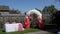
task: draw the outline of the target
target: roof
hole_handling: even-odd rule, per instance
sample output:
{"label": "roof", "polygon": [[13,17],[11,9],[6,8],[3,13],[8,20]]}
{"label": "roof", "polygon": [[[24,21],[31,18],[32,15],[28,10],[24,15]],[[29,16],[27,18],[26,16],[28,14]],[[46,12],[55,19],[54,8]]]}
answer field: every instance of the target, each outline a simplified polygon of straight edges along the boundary
{"label": "roof", "polygon": [[19,14],[21,12],[17,10],[0,10],[0,12],[9,12],[9,14]]}
{"label": "roof", "polygon": [[11,10],[10,9],[9,14],[19,14],[21,12],[17,10]]}
{"label": "roof", "polygon": [[0,6],[0,10],[9,10],[10,9],[9,6],[1,5]]}

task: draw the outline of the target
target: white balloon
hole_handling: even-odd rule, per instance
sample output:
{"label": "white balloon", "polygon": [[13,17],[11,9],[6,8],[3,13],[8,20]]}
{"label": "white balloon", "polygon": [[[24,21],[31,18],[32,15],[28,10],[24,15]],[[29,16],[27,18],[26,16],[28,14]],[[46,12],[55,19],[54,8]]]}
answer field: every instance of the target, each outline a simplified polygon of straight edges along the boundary
{"label": "white balloon", "polygon": [[33,13],[37,15],[39,17],[37,18],[42,18],[42,13],[36,10],[37,9],[32,9],[34,10],[31,10],[27,12],[27,16],[30,16],[30,14],[34,14]]}

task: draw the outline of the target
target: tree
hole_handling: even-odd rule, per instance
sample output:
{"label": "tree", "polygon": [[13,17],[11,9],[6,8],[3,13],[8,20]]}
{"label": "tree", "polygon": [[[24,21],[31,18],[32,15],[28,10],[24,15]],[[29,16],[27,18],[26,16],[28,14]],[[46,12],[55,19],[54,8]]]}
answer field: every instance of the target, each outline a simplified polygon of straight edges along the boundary
{"label": "tree", "polygon": [[60,2],[60,0],[54,0],[59,2]]}
{"label": "tree", "polygon": [[35,7],[36,10],[42,13],[42,11],[40,9],[36,8]]}
{"label": "tree", "polygon": [[[55,13],[56,13],[57,10],[54,5],[49,5],[51,6],[45,6],[43,10],[43,17],[44,15],[43,19],[44,18],[46,23],[49,23],[47,22],[51,23],[51,21],[52,21],[54,16],[51,16]],[[46,18],[45,19],[45,17],[46,17]]]}
{"label": "tree", "polygon": [[46,13],[46,11],[49,15],[50,14],[56,13],[57,10],[54,5],[49,5],[51,6],[44,6],[46,7],[42,10]]}
{"label": "tree", "polygon": [[53,15],[54,12],[55,14],[57,10],[54,5],[50,5],[52,6],[48,6],[48,10],[50,10]]}

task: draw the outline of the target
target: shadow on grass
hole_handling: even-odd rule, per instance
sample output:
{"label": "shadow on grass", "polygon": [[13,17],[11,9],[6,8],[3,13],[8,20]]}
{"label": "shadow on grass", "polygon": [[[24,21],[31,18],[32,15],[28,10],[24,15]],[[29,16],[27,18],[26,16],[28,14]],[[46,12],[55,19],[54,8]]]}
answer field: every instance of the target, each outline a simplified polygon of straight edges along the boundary
{"label": "shadow on grass", "polygon": [[55,34],[57,34],[60,30],[60,28],[55,26],[47,26],[49,27],[45,27],[45,28],[41,30],[51,32]]}

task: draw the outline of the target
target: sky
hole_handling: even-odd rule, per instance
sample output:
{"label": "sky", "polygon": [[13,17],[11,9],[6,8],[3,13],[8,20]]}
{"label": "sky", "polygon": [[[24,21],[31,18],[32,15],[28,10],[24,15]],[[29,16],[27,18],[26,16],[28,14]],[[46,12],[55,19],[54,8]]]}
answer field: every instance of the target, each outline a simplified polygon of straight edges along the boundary
{"label": "sky", "polygon": [[55,6],[59,11],[60,9],[60,2],[53,0],[0,0],[0,5],[4,5],[9,6],[12,11],[12,9],[19,10],[22,12],[26,12],[32,9],[37,8],[41,10],[44,10],[42,9],[46,6],[52,5],[56,5]]}

